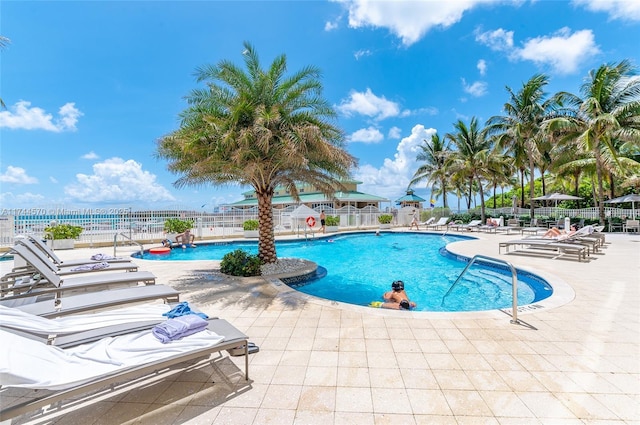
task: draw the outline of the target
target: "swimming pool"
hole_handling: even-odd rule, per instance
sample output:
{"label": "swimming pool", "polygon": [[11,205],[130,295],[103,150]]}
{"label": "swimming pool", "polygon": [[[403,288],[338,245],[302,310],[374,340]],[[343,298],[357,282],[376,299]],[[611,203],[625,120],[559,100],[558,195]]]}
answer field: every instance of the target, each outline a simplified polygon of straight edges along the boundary
{"label": "swimming pool", "polygon": [[[477,311],[512,307],[511,276],[504,266],[474,265],[443,301],[443,297],[466,265],[455,256],[448,253],[444,247],[451,242],[468,239],[464,236],[415,233],[380,233],[380,237],[368,232],[340,235],[312,240],[278,241],[276,245],[279,258],[303,258],[314,262],[328,271],[323,278],[290,285],[301,292],[323,298],[358,305],[367,305],[373,301],[380,301],[383,293],[389,290],[393,280],[403,280],[408,294],[417,305],[416,311]],[[254,254],[258,251],[257,242],[250,241],[201,244],[196,248],[175,249],[168,255],[144,255],[144,259],[155,260],[220,260],[227,253],[239,248]],[[532,274],[518,270],[518,305],[529,304],[546,298],[552,294],[552,288],[546,281]]]}

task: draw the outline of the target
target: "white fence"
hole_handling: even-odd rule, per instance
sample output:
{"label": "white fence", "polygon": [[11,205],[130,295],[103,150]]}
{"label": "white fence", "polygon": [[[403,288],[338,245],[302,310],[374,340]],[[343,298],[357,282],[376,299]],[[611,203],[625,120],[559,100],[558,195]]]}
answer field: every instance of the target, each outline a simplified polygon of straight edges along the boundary
{"label": "white fence", "polygon": [[[11,246],[16,235],[28,235],[40,238],[45,237],[45,228],[52,224],[66,223],[81,226],[84,230],[77,241],[81,244],[96,245],[113,245],[114,241],[121,242],[128,239],[144,243],[160,242],[165,236],[164,223],[167,218],[177,218],[194,221],[193,232],[199,240],[216,238],[239,237],[243,236],[243,224],[246,220],[258,218],[257,207],[250,209],[232,209],[218,213],[206,213],[174,210],[168,211],[135,211],[128,209],[102,209],[94,210],[61,208],[44,210],[40,209],[14,211],[18,214],[0,216],[0,246]],[[373,206],[360,209],[351,206],[335,210],[331,208],[323,207],[325,214],[339,217],[340,222],[339,227],[346,229],[356,229],[379,225],[377,218],[382,212]],[[292,206],[284,209],[273,209],[274,230],[276,234],[298,233],[310,230],[303,218],[293,218],[290,213],[296,208]],[[317,208],[315,231],[317,232],[320,226],[318,218],[321,209]]]}
{"label": "white fence", "polygon": [[[193,219],[194,225],[193,232],[199,240],[207,239],[243,236],[243,222],[249,219],[257,219],[257,208],[247,209],[233,209],[218,213],[207,213],[181,210],[151,211],[136,211],[126,208],[100,209],[90,210],[78,209],[55,208],[6,211],[10,214],[0,215],[0,247],[11,246],[16,235],[28,235],[43,238],[45,228],[54,222],[78,225],[84,229],[78,241],[82,244],[95,245],[113,245],[117,235],[120,242],[127,239],[144,243],[159,243],[165,236],[163,229],[165,219],[170,218]],[[322,208],[327,215],[338,216],[340,229],[351,230],[378,226],[378,215],[389,212],[371,206],[360,209],[349,206],[338,209],[324,207],[314,209],[319,214]],[[292,218],[291,213],[296,207],[292,206],[283,209],[273,209],[274,228],[275,234],[301,234],[309,230],[303,218]],[[598,208],[576,209],[572,210],[552,207],[535,208],[535,216],[564,217],[598,219]],[[529,209],[519,209],[506,208],[494,209],[486,208],[486,216],[497,216],[529,215]],[[411,220],[413,207],[406,207],[394,212],[393,225],[408,226]],[[605,207],[607,217],[631,217],[633,210]],[[319,227],[318,222],[315,227],[316,233]]]}

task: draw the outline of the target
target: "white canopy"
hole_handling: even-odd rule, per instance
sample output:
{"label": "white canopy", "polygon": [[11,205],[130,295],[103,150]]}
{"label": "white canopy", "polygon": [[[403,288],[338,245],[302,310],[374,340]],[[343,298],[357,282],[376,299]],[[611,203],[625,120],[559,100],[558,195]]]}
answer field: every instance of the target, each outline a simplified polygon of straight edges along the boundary
{"label": "white canopy", "polygon": [[301,218],[305,219],[310,216],[315,217],[313,218],[319,219],[320,214],[311,208],[305,205],[300,205],[300,206],[293,210],[290,215],[293,218],[297,219]]}

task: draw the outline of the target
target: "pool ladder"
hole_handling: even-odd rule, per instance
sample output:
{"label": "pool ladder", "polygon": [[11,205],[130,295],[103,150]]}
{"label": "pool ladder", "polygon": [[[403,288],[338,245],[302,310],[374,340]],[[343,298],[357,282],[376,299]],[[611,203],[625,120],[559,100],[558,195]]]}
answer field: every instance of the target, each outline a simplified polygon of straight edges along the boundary
{"label": "pool ladder", "polygon": [[123,233],[116,233],[114,236],[114,241],[113,250],[114,254],[112,255],[116,256],[116,252],[117,242],[118,236],[122,236],[125,240],[127,240],[132,244],[137,245],[140,249],[140,256],[142,257],[144,253],[144,250],[143,245],[136,241],[131,238],[125,234]]}
{"label": "pool ladder", "polygon": [[503,264],[509,267],[512,277],[512,317],[509,323],[515,324],[519,324],[519,321],[517,317],[517,277],[517,272],[514,266],[509,262],[499,259],[482,255],[475,255],[468,263],[456,280],[451,286],[442,299],[441,305],[443,305],[445,299],[451,292],[456,285],[467,271],[478,259],[490,262]]}

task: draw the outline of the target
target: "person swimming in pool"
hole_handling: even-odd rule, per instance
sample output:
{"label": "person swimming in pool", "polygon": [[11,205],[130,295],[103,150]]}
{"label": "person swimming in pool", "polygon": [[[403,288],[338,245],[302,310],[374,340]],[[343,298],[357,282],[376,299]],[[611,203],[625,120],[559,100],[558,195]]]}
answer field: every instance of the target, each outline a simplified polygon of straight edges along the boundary
{"label": "person swimming in pool", "polygon": [[400,280],[392,282],[392,290],[385,293],[383,297],[385,301],[380,307],[382,308],[403,310],[409,310],[416,307],[416,303],[409,300],[409,298],[404,289],[404,282]]}

